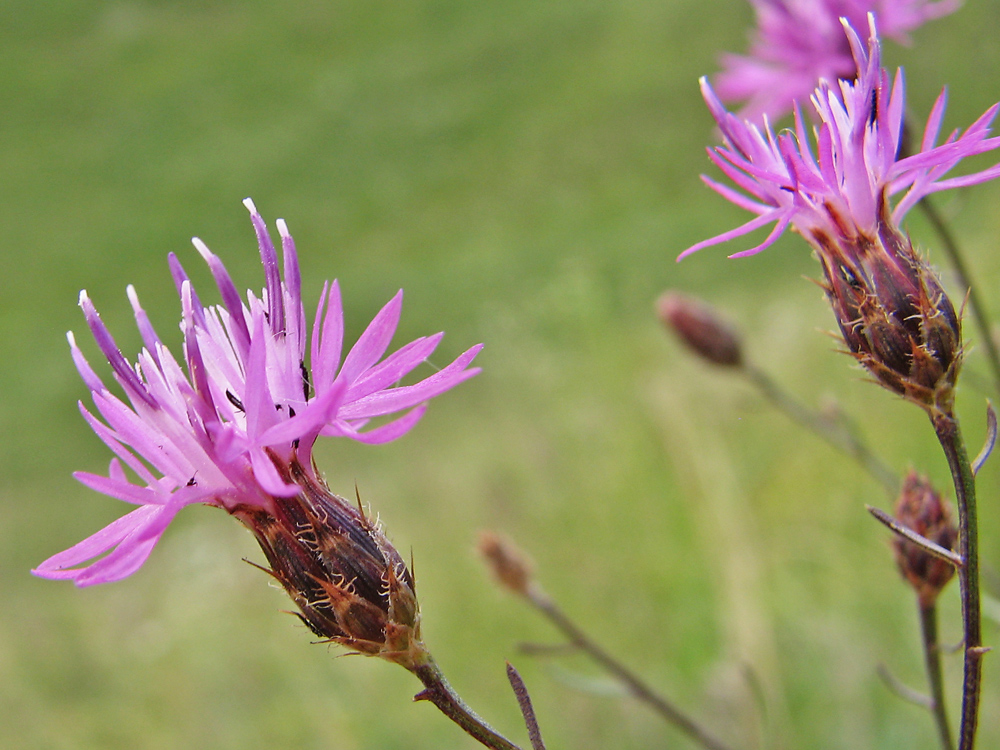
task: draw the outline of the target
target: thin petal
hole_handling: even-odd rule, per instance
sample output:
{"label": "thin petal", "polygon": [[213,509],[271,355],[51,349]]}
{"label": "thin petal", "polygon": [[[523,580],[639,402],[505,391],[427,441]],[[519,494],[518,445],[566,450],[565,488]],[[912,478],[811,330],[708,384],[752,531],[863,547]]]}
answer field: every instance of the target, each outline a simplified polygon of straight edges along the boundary
{"label": "thin petal", "polygon": [[394,334],[400,318],[403,294],[401,289],[378,313],[358,340],[346,357],[338,379],[343,379],[348,383],[353,383],[355,379],[382,357],[389,345]]}

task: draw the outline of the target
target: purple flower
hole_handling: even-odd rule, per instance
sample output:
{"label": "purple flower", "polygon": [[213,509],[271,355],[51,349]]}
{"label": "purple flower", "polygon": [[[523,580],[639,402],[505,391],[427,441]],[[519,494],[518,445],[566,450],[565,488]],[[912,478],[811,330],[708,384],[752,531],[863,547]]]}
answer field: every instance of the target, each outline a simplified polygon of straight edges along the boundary
{"label": "purple flower", "polygon": [[715,86],[721,100],[728,102],[746,102],[741,114],[756,121],[762,113],[776,119],[790,112],[795,101],[800,101],[809,95],[821,79],[831,81],[843,78],[853,78],[857,73],[849,42],[839,21],[845,17],[853,28],[864,28],[867,13],[875,12],[883,35],[905,44],[909,42],[908,32],[927,21],[953,12],[960,5],[959,0],[782,0],[751,0],[757,20],[757,27],[752,34],[749,55],[725,54],[721,60],[724,70],[716,79]]}
{"label": "purple flower", "polygon": [[[1000,176],[1000,164],[962,177],[943,178],[965,157],[1000,148],[1000,138],[989,137],[990,125],[1000,105],[994,105],[962,133],[956,130],[937,146],[947,95],[943,90],[933,107],[916,154],[898,158],[903,129],[904,89],[901,69],[890,86],[889,73],[880,67],[880,46],[871,15],[868,51],[849,25],[844,24],[859,73],[855,82],[839,81],[836,87],[822,81],[810,99],[820,121],[812,130],[816,146],[815,156],[799,108],[795,112],[795,128],[776,134],[766,119],[762,128],[727,111],[705,79],[701,80],[702,93],[724,137],[725,145],[708,151],[711,159],[744,193],[703,176],[705,183],[728,200],[758,216],[742,226],[696,244],[679,255],[679,260],[705,247],[728,241],[775,222],[776,226],[762,244],[729,257],[753,255],[771,245],[790,226],[805,237],[822,255],[825,238],[873,234],[881,220],[897,225],[910,208],[922,198],[934,192],[980,183]],[[888,217],[888,197],[901,195]]]}
{"label": "purple flower", "polygon": [[845,20],[845,27],[859,73],[854,83],[842,80],[834,87],[823,81],[811,97],[820,122],[814,130],[815,155],[797,107],[794,129],[776,134],[766,120],[762,129],[726,111],[706,81],[702,81],[703,94],[725,138],[725,145],[709,151],[710,158],[743,192],[704,177],[705,182],[724,197],[758,216],[741,226],[690,247],[679,256],[744,235],[760,227],[776,223],[763,243],[730,257],[748,256],[770,246],[790,225],[815,248],[825,275],[824,287],[849,350],[880,384],[934,414],[951,414],[954,388],[962,361],[961,321],[932,269],[916,254],[908,237],[897,228],[901,219],[916,202],[934,192],[978,183],[1000,176],[1000,164],[963,177],[945,177],[965,157],[1000,148],[1000,138],[989,138],[989,127],[999,107],[994,105],[961,134],[956,130],[936,146],[945,107],[944,91],[934,104],[916,154],[898,159],[903,127],[903,87],[901,70],[891,85],[888,73],[880,67],[880,49],[873,15],[869,15],[870,35],[867,50]]}
{"label": "purple flower", "polygon": [[[139,569],[176,513],[185,506],[201,502],[244,514],[255,509],[274,516],[276,500],[300,495],[303,489],[290,478],[306,471],[307,485],[323,484],[312,468],[311,449],[319,435],[346,437],[369,444],[395,440],[412,428],[424,413],[427,401],[480,372],[468,367],[482,346],[471,348],[441,370],[412,385],[395,385],[431,355],[444,334],[416,339],[383,359],[400,318],[402,291],[381,310],[342,360],[343,316],[338,282],[324,285],[310,338],[306,323],[295,245],[283,220],[276,222],[282,243],[283,279],[276,250],[256,206],[247,198],[265,272],[266,286],[260,297],[249,291],[244,304],[221,261],[198,239],[192,240],[213,274],[223,302],[219,306],[204,307],[175,255],[168,258],[182,304],[185,366],[181,366],[155,333],[131,286],[127,289],[144,345],[133,366],[124,358],[85,291],[79,297],[86,321],[129,402],[114,396],[83,356],[71,332],[68,336],[74,360],[103,421],[79,404],[85,419],[114,453],[107,477],[80,471],[74,476],[86,486],[139,507],[80,543],[46,560],[32,572],[50,579],[71,579],[81,586],[120,580]],[[401,413],[390,421],[369,429],[369,420]],[[308,344],[310,365],[305,365]]]}

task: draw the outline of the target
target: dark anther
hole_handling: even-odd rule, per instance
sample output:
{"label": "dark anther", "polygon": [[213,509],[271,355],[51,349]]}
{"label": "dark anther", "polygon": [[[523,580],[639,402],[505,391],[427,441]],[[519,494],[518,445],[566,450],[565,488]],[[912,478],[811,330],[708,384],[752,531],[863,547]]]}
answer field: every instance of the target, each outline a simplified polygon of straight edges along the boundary
{"label": "dark anther", "polygon": [[245,407],[237,396],[227,389],[226,392],[226,396],[230,403],[242,412],[245,412]]}
{"label": "dark anther", "polygon": [[311,388],[309,377],[309,372],[305,365],[304,361],[300,361],[300,370],[303,383],[304,398],[308,401]]}

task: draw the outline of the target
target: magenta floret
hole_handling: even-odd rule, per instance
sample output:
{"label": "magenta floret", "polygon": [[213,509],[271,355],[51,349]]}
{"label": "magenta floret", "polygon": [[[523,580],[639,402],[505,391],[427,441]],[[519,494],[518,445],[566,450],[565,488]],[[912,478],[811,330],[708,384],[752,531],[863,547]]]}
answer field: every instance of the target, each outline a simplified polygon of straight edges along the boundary
{"label": "magenta floret", "polygon": [[827,236],[874,232],[886,200],[897,196],[889,217],[896,226],[919,199],[938,191],[980,183],[1000,176],[1000,164],[968,175],[944,179],[963,158],[1000,148],[1000,138],[988,136],[999,105],[994,105],[963,132],[955,131],[937,146],[947,96],[943,90],[934,105],[916,154],[900,158],[904,111],[904,83],[901,69],[892,81],[880,64],[880,46],[873,16],[869,15],[870,34],[867,49],[845,19],[844,26],[859,73],[855,81],[841,80],[832,85],[823,81],[810,98],[819,120],[810,137],[800,111],[796,108],[794,129],[775,133],[766,117],[761,127],[726,110],[705,78],[701,82],[703,95],[724,137],[724,145],[709,150],[709,158],[740,190],[702,176],[707,185],[731,202],[758,216],[734,229],[698,243],[682,252],[680,259],[700,249],[737,238],[773,222],[776,226],[762,243],[730,257],[751,255],[769,247],[790,225],[814,245],[817,231]]}
{"label": "magenta floret", "polygon": [[884,36],[902,43],[909,43],[909,32],[927,21],[953,12],[961,3],[957,0],[750,0],[758,23],[751,35],[750,51],[747,55],[725,54],[721,60],[724,70],[715,78],[715,88],[722,100],[728,102],[746,102],[740,114],[756,121],[762,114],[777,119],[792,111],[795,102],[807,98],[821,79],[832,80],[855,77],[857,70],[848,39],[839,21],[845,17],[853,28],[864,28],[868,12],[874,12]]}
{"label": "magenta floret", "polygon": [[[203,307],[177,257],[170,255],[170,268],[181,299],[184,368],[158,338],[132,287],[127,290],[144,346],[134,365],[126,360],[85,292],[79,297],[85,319],[128,401],[115,397],[87,361],[70,333],[71,353],[101,418],[79,405],[85,419],[114,454],[107,477],[80,471],[74,476],[88,487],[139,507],[81,542],[41,563],[33,572],[42,577],[73,580],[81,587],[125,578],[141,566],[176,513],[187,504],[204,503],[230,510],[256,508],[271,513],[276,498],[294,496],[302,490],[285,479],[305,470],[314,483],[311,449],[319,435],[346,437],[365,443],[385,443],[402,436],[418,422],[428,401],[480,372],[469,366],[482,347],[474,346],[444,368],[412,385],[396,385],[431,355],[444,334],[420,338],[385,356],[401,315],[402,290],[382,308],[341,363],[344,323],[338,282],[324,284],[313,327],[307,368],[306,343],[309,339],[301,295],[301,281],[294,243],[283,221],[279,219],[283,265],[260,214],[247,198],[265,272],[265,288],[259,297],[250,291],[244,303],[221,261],[198,238],[193,241],[216,281],[222,300],[221,306]],[[389,421],[371,429],[371,419],[396,415]]]}

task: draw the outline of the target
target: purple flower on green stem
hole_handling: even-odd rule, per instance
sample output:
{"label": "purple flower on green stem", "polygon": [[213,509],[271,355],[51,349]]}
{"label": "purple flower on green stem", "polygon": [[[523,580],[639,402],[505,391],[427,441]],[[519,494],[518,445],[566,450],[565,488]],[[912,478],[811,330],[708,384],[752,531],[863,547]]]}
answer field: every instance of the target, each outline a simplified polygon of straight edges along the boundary
{"label": "purple flower on green stem", "polygon": [[[816,232],[831,236],[874,233],[880,221],[896,225],[918,201],[934,192],[981,183],[1000,176],[1000,164],[959,178],[945,176],[966,157],[1000,148],[1000,138],[990,136],[990,125],[1000,105],[992,106],[962,133],[956,130],[937,144],[946,104],[946,90],[936,99],[916,153],[903,159],[898,157],[903,134],[904,90],[902,69],[897,71],[893,82],[880,64],[880,46],[872,16],[867,50],[848,23],[844,24],[859,73],[855,81],[821,82],[810,100],[819,120],[810,137],[800,111],[796,107],[794,128],[776,133],[766,119],[762,127],[727,111],[706,79],[701,80],[702,94],[724,137],[724,145],[709,150],[709,158],[740,190],[703,176],[704,183],[728,200],[758,216],[743,225],[696,244],[681,253],[679,260],[701,249],[735,239],[774,222],[775,226],[763,243],[729,257],[744,257],[766,249],[790,226],[817,247]],[[889,198],[897,197],[889,215],[882,214]]]}
{"label": "purple flower on green stem", "polygon": [[1000,164],[962,177],[946,177],[963,158],[1000,148],[1000,138],[989,137],[990,125],[999,108],[995,104],[963,132],[955,131],[937,144],[945,107],[945,92],[935,102],[916,153],[899,159],[904,107],[902,71],[892,80],[880,64],[880,49],[873,15],[869,15],[870,33],[867,50],[846,20],[844,24],[859,73],[855,81],[821,82],[811,98],[820,124],[812,129],[815,152],[800,111],[796,108],[794,129],[775,133],[766,119],[762,128],[726,111],[707,82],[702,80],[703,95],[725,138],[725,145],[709,151],[710,158],[741,190],[703,178],[717,193],[758,216],[741,226],[690,247],[679,258],[703,248],[743,236],[763,226],[775,225],[763,243],[730,257],[748,256],[769,247],[789,226],[804,237],[816,251],[823,268],[825,290],[849,350],[880,384],[933,414],[951,414],[954,387],[962,361],[961,321],[935,274],[897,226],[907,211],[925,196],[938,191],[975,184],[1000,176]]}
{"label": "purple flower on green stem", "polygon": [[[341,358],[344,326],[339,285],[324,284],[311,334],[307,328],[295,245],[283,220],[276,222],[282,245],[282,264],[261,215],[247,198],[265,272],[265,288],[259,296],[249,291],[244,303],[221,261],[197,238],[193,242],[212,272],[223,304],[204,307],[175,255],[168,259],[182,305],[183,365],[160,341],[131,286],[127,289],[144,345],[134,364],[125,359],[85,291],[79,296],[85,319],[127,400],[115,396],[85,359],[71,332],[68,336],[74,360],[102,420],[80,403],[83,416],[114,454],[107,476],[78,472],[76,478],[89,487],[138,507],[85,540],[43,562],[34,572],[46,578],[71,579],[79,586],[115,581],[130,575],[142,565],[176,513],[188,504],[205,503],[245,515],[256,508],[268,517],[281,516],[280,499],[303,497],[303,484],[325,486],[313,467],[311,448],[319,436],[344,437],[371,444],[389,442],[408,432],[422,416],[429,400],[480,372],[468,366],[482,347],[477,345],[437,372],[409,386],[397,384],[430,356],[444,334],[418,338],[384,358],[400,317],[402,291],[383,307],[345,357]],[[392,418],[372,428],[371,419]]]}
{"label": "purple flower on green stem", "polygon": [[909,43],[908,33],[926,21],[951,13],[959,6],[958,0],[788,0],[750,0],[756,14],[757,28],[752,32],[750,51],[747,55],[727,54],[722,57],[723,71],[715,79],[715,89],[723,102],[746,102],[741,114],[750,119],[758,119],[762,113],[776,119],[790,112],[795,102],[807,98],[821,79],[830,81],[842,78],[852,78],[858,73],[849,41],[839,20],[844,17],[853,28],[864,28],[868,12],[875,12],[883,35],[902,43]]}

